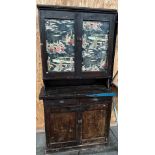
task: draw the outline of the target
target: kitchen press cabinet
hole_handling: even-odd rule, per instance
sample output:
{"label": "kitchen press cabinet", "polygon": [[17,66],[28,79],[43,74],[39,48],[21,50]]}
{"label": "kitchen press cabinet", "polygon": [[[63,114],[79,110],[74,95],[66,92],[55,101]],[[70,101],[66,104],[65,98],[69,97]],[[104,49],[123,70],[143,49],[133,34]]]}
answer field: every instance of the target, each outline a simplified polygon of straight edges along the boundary
{"label": "kitchen press cabinet", "polygon": [[46,152],[52,152],[70,149],[85,148],[99,144],[102,145],[108,143],[108,138],[110,122],[112,97],[107,95],[102,96],[91,96],[95,94],[105,93],[107,94],[112,92],[110,86],[112,77],[114,57],[114,53],[117,25],[117,11],[115,10],[92,9],[54,6],[48,6],[38,5],[40,21],[41,54],[42,62],[44,87],[40,90],[40,99],[42,99],[44,104],[45,125],[46,137]]}

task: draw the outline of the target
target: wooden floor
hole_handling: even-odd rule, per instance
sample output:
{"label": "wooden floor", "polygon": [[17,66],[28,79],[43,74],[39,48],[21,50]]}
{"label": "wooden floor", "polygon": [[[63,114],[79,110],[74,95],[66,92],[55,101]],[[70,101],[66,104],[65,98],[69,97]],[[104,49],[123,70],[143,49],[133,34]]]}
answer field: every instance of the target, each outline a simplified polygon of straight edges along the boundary
{"label": "wooden floor", "polygon": [[[114,127],[111,127],[110,131],[109,144],[106,146],[100,146],[92,147],[88,149],[75,150],[71,151],[61,152],[56,153],[52,153],[52,155],[118,155],[118,130],[117,126],[112,126]],[[37,132],[36,137],[36,155],[45,155],[45,133],[43,132]]]}

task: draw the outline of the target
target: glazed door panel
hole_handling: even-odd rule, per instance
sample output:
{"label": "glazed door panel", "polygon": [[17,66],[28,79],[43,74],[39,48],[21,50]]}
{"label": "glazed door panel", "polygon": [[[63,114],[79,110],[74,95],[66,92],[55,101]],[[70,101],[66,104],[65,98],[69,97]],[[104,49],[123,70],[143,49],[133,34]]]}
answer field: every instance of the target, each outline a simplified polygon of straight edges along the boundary
{"label": "glazed door panel", "polygon": [[76,34],[76,28],[75,30],[76,24],[75,13],[73,13],[65,11],[55,11],[43,10],[39,13],[41,14],[41,36],[42,48],[43,66],[43,74],[45,79],[51,77],[54,79],[59,78],[74,77],[75,72],[75,68],[76,62],[75,63],[76,44],[75,40]]}
{"label": "glazed door panel", "polygon": [[82,72],[91,72],[98,71],[102,72],[107,70],[108,65],[107,56],[108,45],[109,31],[109,26],[110,26],[109,22],[91,21],[83,21],[83,40],[82,45],[83,49],[82,54],[83,59],[82,66]]}
{"label": "glazed door panel", "polygon": [[115,31],[114,26],[115,25],[114,20],[115,17],[111,15],[105,14],[98,14],[84,13],[82,16],[82,64],[81,71],[82,77],[94,77],[94,73],[96,77],[105,76],[105,77],[110,75],[112,71],[112,65],[111,65],[113,58],[113,44],[114,40],[113,39],[112,40],[114,31]]}
{"label": "glazed door panel", "polygon": [[75,43],[74,20],[68,19],[45,19],[45,26],[46,44],[46,51],[48,55],[47,62],[47,72],[73,72],[75,71],[74,62],[75,51],[74,47]]}

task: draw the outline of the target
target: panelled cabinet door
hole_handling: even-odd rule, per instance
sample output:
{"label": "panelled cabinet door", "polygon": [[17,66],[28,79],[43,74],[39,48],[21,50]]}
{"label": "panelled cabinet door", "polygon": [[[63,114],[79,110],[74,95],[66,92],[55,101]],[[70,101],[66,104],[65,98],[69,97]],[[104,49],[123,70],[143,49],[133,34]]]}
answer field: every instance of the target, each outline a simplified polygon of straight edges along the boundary
{"label": "panelled cabinet door", "polygon": [[82,139],[88,139],[93,138],[104,137],[105,131],[105,123],[106,117],[105,110],[101,109],[95,109],[97,110],[90,109],[92,110],[88,110],[84,112],[83,111],[82,118],[83,122],[82,127]]}
{"label": "panelled cabinet door", "polygon": [[77,128],[78,128],[77,119],[77,107],[68,106],[64,107],[57,107],[45,106],[45,119],[46,132],[47,146],[51,147],[52,148],[62,148],[64,147],[77,145],[78,141]]}
{"label": "panelled cabinet door", "polygon": [[82,142],[83,144],[88,143],[93,143],[91,142],[98,143],[104,143],[106,139],[107,133],[107,127],[108,109],[108,103],[100,104],[101,101],[89,99],[81,99],[81,105],[85,107],[83,112],[82,113],[82,137],[81,135]]}

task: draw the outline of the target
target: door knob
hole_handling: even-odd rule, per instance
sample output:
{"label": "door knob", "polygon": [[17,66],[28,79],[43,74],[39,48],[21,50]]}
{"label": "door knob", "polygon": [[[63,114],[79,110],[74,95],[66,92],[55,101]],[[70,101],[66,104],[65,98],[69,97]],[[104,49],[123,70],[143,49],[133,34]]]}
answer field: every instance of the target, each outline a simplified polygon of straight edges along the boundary
{"label": "door knob", "polygon": [[78,119],[78,124],[81,124],[82,123],[82,119],[80,119],[79,121]]}
{"label": "door knob", "polygon": [[60,100],[59,103],[64,103],[64,100]]}

